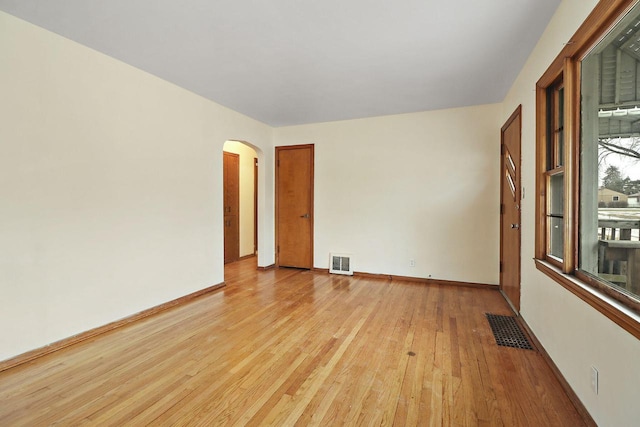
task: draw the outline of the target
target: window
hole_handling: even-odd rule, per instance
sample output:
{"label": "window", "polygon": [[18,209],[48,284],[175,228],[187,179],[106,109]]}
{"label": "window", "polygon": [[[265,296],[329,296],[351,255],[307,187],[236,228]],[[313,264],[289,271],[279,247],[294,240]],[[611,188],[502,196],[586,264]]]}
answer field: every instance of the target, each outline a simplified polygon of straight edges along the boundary
{"label": "window", "polygon": [[640,313],[640,208],[628,207],[628,196],[640,192],[640,161],[640,6],[637,1],[601,2],[537,83],[537,144],[536,267],[639,338],[640,328],[637,318]]}
{"label": "window", "polygon": [[547,136],[545,185],[547,194],[549,194],[546,212],[547,220],[547,234],[546,239],[548,243],[546,250],[549,257],[559,266],[564,258],[564,152],[564,88],[561,80],[547,89],[548,114],[547,119]]}

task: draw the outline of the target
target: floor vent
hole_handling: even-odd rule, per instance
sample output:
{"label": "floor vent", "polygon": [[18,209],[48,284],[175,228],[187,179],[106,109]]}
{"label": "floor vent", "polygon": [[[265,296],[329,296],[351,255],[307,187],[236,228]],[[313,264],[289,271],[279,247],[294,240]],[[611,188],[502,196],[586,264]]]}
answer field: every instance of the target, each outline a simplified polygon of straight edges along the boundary
{"label": "floor vent", "polygon": [[336,254],[332,253],[330,256],[330,273],[334,274],[353,275],[352,255],[346,254]]}
{"label": "floor vent", "polygon": [[485,313],[493,333],[495,340],[498,345],[516,348],[534,350],[527,338],[518,325],[514,316],[509,316],[497,315]]}

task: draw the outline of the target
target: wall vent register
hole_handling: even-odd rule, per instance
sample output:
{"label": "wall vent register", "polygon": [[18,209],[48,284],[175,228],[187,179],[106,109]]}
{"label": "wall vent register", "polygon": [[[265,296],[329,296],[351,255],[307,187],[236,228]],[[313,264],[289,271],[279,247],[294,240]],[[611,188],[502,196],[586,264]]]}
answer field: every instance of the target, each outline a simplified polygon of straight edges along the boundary
{"label": "wall vent register", "polygon": [[334,274],[353,275],[352,255],[348,254],[336,254],[332,253],[330,256],[330,273]]}

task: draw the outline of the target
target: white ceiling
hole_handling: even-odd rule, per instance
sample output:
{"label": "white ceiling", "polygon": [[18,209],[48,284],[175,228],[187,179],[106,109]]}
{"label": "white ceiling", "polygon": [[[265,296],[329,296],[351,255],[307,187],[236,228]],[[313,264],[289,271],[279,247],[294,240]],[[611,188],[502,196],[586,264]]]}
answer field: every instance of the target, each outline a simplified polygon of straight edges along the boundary
{"label": "white ceiling", "polygon": [[0,9],[146,71],[237,111],[273,126],[279,126],[348,119],[501,102],[560,2],[553,0],[230,0],[0,0]]}

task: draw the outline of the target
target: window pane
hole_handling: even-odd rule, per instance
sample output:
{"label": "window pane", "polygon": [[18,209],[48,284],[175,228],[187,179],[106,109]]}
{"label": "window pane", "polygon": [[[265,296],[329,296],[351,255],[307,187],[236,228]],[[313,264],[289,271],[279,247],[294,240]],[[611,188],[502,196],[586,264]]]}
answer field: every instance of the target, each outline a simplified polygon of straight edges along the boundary
{"label": "window pane", "polygon": [[558,122],[561,126],[564,122],[564,88],[560,88],[558,91]]}
{"label": "window pane", "polygon": [[548,248],[549,254],[558,259],[562,260],[564,251],[564,229],[563,225],[564,209],[564,173],[561,172],[548,176],[548,199],[549,203],[547,216],[548,226],[548,238],[549,246]]}
{"label": "window pane", "polygon": [[555,257],[559,259],[563,259],[564,237],[563,218],[554,217],[550,217],[549,231],[550,247],[550,254]]}
{"label": "window pane", "polygon": [[564,88],[560,88],[558,94],[558,123],[556,155],[556,165],[560,166],[564,164],[564,126],[563,128],[564,120]]}
{"label": "window pane", "polygon": [[579,269],[597,278],[602,282],[629,295],[640,295],[640,206],[635,195],[640,192],[640,159],[637,154],[640,150],[640,94],[635,88],[635,82],[640,81],[640,56],[638,51],[640,34],[640,8],[636,6],[582,62],[581,103],[580,192],[580,246]]}
{"label": "window pane", "polygon": [[564,212],[564,174],[560,173],[551,176],[550,179],[549,191],[550,193],[550,199],[549,214],[562,216]]}

